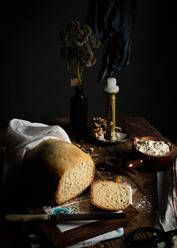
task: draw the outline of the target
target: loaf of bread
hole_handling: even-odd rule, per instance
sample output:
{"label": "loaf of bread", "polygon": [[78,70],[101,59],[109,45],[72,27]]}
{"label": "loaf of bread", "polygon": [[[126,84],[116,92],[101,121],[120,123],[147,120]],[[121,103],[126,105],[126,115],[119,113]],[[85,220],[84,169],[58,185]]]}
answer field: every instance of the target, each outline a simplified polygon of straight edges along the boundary
{"label": "loaf of bread", "polygon": [[125,184],[124,183],[120,183],[109,180],[98,180],[100,181],[95,181],[91,186],[91,203],[95,206],[102,209],[109,210],[115,210],[113,211],[123,210],[129,206],[130,202],[130,191],[129,187]]}
{"label": "loaf of bread", "polygon": [[31,161],[31,164],[39,164],[46,169],[50,177],[54,180],[56,184],[55,199],[56,203],[60,205],[69,200],[74,198],[80,194],[89,186],[90,186],[94,179],[95,170],[95,166],[93,161],[91,157],[73,144],[55,139],[49,139],[42,142],[37,146],[33,149],[26,152],[24,159],[26,161]]}

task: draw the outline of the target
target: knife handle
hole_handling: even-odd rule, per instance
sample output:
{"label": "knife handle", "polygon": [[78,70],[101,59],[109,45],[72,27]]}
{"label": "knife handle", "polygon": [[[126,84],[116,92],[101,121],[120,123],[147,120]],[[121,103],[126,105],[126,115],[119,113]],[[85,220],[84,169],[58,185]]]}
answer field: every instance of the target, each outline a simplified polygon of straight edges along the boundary
{"label": "knife handle", "polygon": [[25,214],[9,214],[4,216],[4,220],[8,222],[21,222],[36,221],[47,221],[49,220],[49,216],[46,214],[37,214],[33,215]]}

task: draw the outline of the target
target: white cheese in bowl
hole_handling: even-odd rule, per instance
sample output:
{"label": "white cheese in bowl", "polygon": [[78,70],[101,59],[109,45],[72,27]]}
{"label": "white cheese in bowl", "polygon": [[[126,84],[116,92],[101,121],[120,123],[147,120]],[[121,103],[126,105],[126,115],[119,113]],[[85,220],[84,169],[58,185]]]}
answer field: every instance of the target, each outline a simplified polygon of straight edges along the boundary
{"label": "white cheese in bowl", "polygon": [[168,153],[169,151],[170,153],[170,145],[164,142],[165,141],[158,140],[160,141],[156,140],[137,140],[135,145],[138,150],[143,153],[150,155],[155,155],[159,156],[160,155],[164,155]]}

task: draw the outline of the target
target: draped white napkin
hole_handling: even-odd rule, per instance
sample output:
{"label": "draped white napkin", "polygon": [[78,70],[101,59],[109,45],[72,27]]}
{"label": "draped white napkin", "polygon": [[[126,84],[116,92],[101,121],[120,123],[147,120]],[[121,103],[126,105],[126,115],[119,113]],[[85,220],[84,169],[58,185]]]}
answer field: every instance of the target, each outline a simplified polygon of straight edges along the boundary
{"label": "draped white napkin", "polygon": [[[172,165],[168,170],[159,172],[157,174],[157,182],[158,200],[159,208],[157,214],[158,220],[161,228],[165,231],[170,231],[176,229],[177,229],[177,157],[175,157],[172,163]],[[158,247],[163,247],[162,245]]]}
{"label": "draped white napkin", "polygon": [[5,139],[11,159],[15,161],[16,162],[22,162],[23,158],[24,155],[26,151],[34,148],[35,147],[44,140],[51,139],[51,138],[56,139],[57,139],[71,143],[69,136],[67,134],[64,129],[57,125],[50,126],[45,124],[39,123],[33,123],[25,120],[17,119],[12,119],[9,123],[7,130]]}

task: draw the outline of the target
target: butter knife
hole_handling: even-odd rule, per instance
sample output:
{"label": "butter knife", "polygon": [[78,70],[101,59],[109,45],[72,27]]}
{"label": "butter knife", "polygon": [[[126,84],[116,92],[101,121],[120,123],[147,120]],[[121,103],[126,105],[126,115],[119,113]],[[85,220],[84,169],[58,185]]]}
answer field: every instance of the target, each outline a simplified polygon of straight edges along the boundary
{"label": "butter knife", "polygon": [[107,213],[103,212],[105,213],[94,213],[74,214],[66,214],[62,213],[49,215],[50,214],[8,214],[4,216],[4,220],[8,222],[49,222],[60,223],[68,221],[72,221],[89,220],[108,220],[115,219],[113,220],[126,218],[126,214],[124,213]]}

